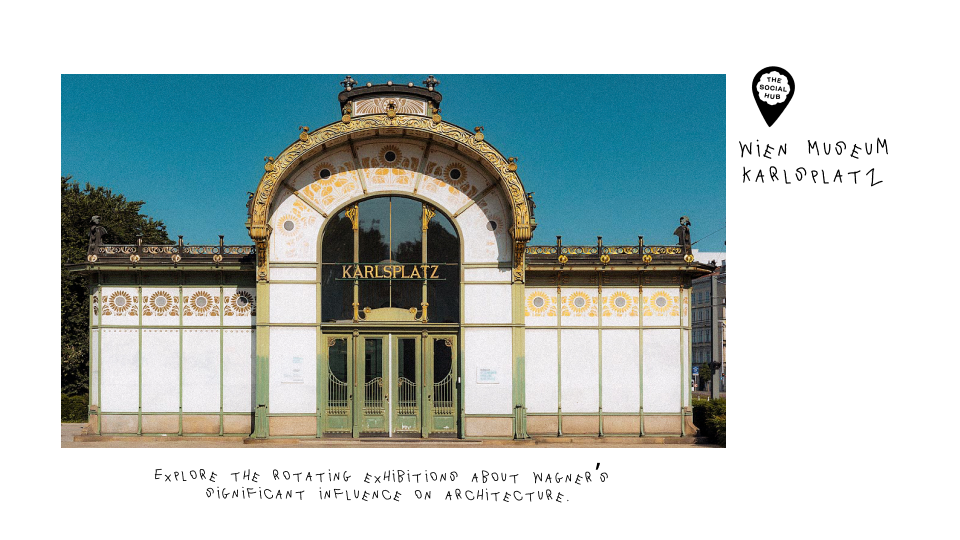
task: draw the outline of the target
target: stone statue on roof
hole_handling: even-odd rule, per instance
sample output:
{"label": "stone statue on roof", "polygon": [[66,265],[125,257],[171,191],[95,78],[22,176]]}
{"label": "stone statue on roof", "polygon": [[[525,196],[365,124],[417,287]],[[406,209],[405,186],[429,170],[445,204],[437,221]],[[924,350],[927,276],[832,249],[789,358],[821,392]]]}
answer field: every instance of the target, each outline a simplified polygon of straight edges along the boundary
{"label": "stone statue on roof", "polygon": [[687,216],[682,216],[680,219],[680,224],[674,232],[674,235],[678,236],[678,244],[683,247],[685,253],[689,253],[691,245],[691,241],[689,229],[691,222]]}
{"label": "stone statue on roof", "polygon": [[102,243],[103,237],[106,233],[106,229],[100,225],[100,216],[92,216],[91,221],[91,226],[89,232],[88,256],[97,254],[97,249]]}

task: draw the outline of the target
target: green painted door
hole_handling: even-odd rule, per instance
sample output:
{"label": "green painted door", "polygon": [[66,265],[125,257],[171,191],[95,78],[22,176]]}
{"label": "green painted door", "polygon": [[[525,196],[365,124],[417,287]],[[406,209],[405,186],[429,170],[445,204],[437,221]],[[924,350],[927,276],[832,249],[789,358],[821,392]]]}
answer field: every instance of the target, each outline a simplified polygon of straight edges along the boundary
{"label": "green painted door", "polygon": [[353,435],[356,437],[363,433],[388,433],[389,394],[387,380],[389,339],[385,336],[360,336],[356,341],[356,352],[354,394],[356,396]]}
{"label": "green painted door", "polygon": [[326,345],[326,352],[324,368],[320,373],[325,373],[325,377],[321,378],[321,397],[323,404],[323,431],[331,433],[353,433],[353,369],[353,338],[349,335],[325,335]]}
{"label": "green painted door", "polygon": [[398,434],[407,433],[421,433],[421,404],[423,393],[420,382],[422,378],[422,359],[421,338],[416,335],[393,335],[392,392],[393,432]]}
{"label": "green painted door", "polygon": [[423,405],[422,436],[426,437],[430,433],[456,433],[458,412],[457,388],[459,381],[457,369],[457,339],[455,335],[432,335],[424,339],[425,356],[425,365],[423,381],[423,391],[425,398]]}

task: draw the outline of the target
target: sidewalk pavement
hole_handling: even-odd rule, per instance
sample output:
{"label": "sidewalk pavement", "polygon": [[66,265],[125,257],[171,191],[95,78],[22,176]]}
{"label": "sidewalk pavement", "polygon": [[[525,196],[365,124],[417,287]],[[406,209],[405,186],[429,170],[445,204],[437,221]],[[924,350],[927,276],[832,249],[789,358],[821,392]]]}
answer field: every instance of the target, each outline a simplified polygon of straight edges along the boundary
{"label": "sidewalk pavement", "polygon": [[539,437],[526,440],[472,440],[450,439],[382,438],[351,439],[347,438],[277,439],[258,440],[241,437],[213,437],[99,436],[80,435],[85,424],[71,424],[61,423],[61,448],[291,448],[527,448],[718,448],[701,437],[664,437],[648,436],[642,437]]}

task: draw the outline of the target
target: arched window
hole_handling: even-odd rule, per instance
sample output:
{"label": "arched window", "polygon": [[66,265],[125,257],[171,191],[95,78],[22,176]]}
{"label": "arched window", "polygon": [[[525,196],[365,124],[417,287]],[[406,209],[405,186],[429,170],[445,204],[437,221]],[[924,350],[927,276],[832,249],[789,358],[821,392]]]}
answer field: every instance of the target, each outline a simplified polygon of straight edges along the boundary
{"label": "arched window", "polygon": [[429,205],[417,200],[403,197],[388,196],[367,199],[345,209],[330,219],[324,230],[321,247],[321,317],[324,322],[341,322],[352,320],[354,297],[357,301],[359,310],[386,308],[417,309],[420,313],[424,303],[429,303],[427,316],[429,323],[459,323],[459,280],[460,242],[456,229],[450,219]]}

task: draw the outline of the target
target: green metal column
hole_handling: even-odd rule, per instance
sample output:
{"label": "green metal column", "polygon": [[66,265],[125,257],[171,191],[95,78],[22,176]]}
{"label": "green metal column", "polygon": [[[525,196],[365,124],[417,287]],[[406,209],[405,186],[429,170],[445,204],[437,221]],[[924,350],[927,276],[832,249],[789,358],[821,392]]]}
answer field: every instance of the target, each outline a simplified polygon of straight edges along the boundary
{"label": "green metal column", "polygon": [[512,329],[513,356],[512,369],[513,401],[515,421],[515,439],[529,439],[526,431],[525,382],[525,315],[524,308],[525,286],[522,281],[514,281],[511,286],[512,308],[512,321],[514,325]]}
{"label": "green metal column", "polygon": [[254,429],[253,438],[266,438],[269,433],[268,417],[269,351],[269,326],[265,323],[269,323],[269,283],[265,280],[258,280],[256,287],[257,294],[256,299],[257,317],[256,342],[256,406],[254,420]]}

